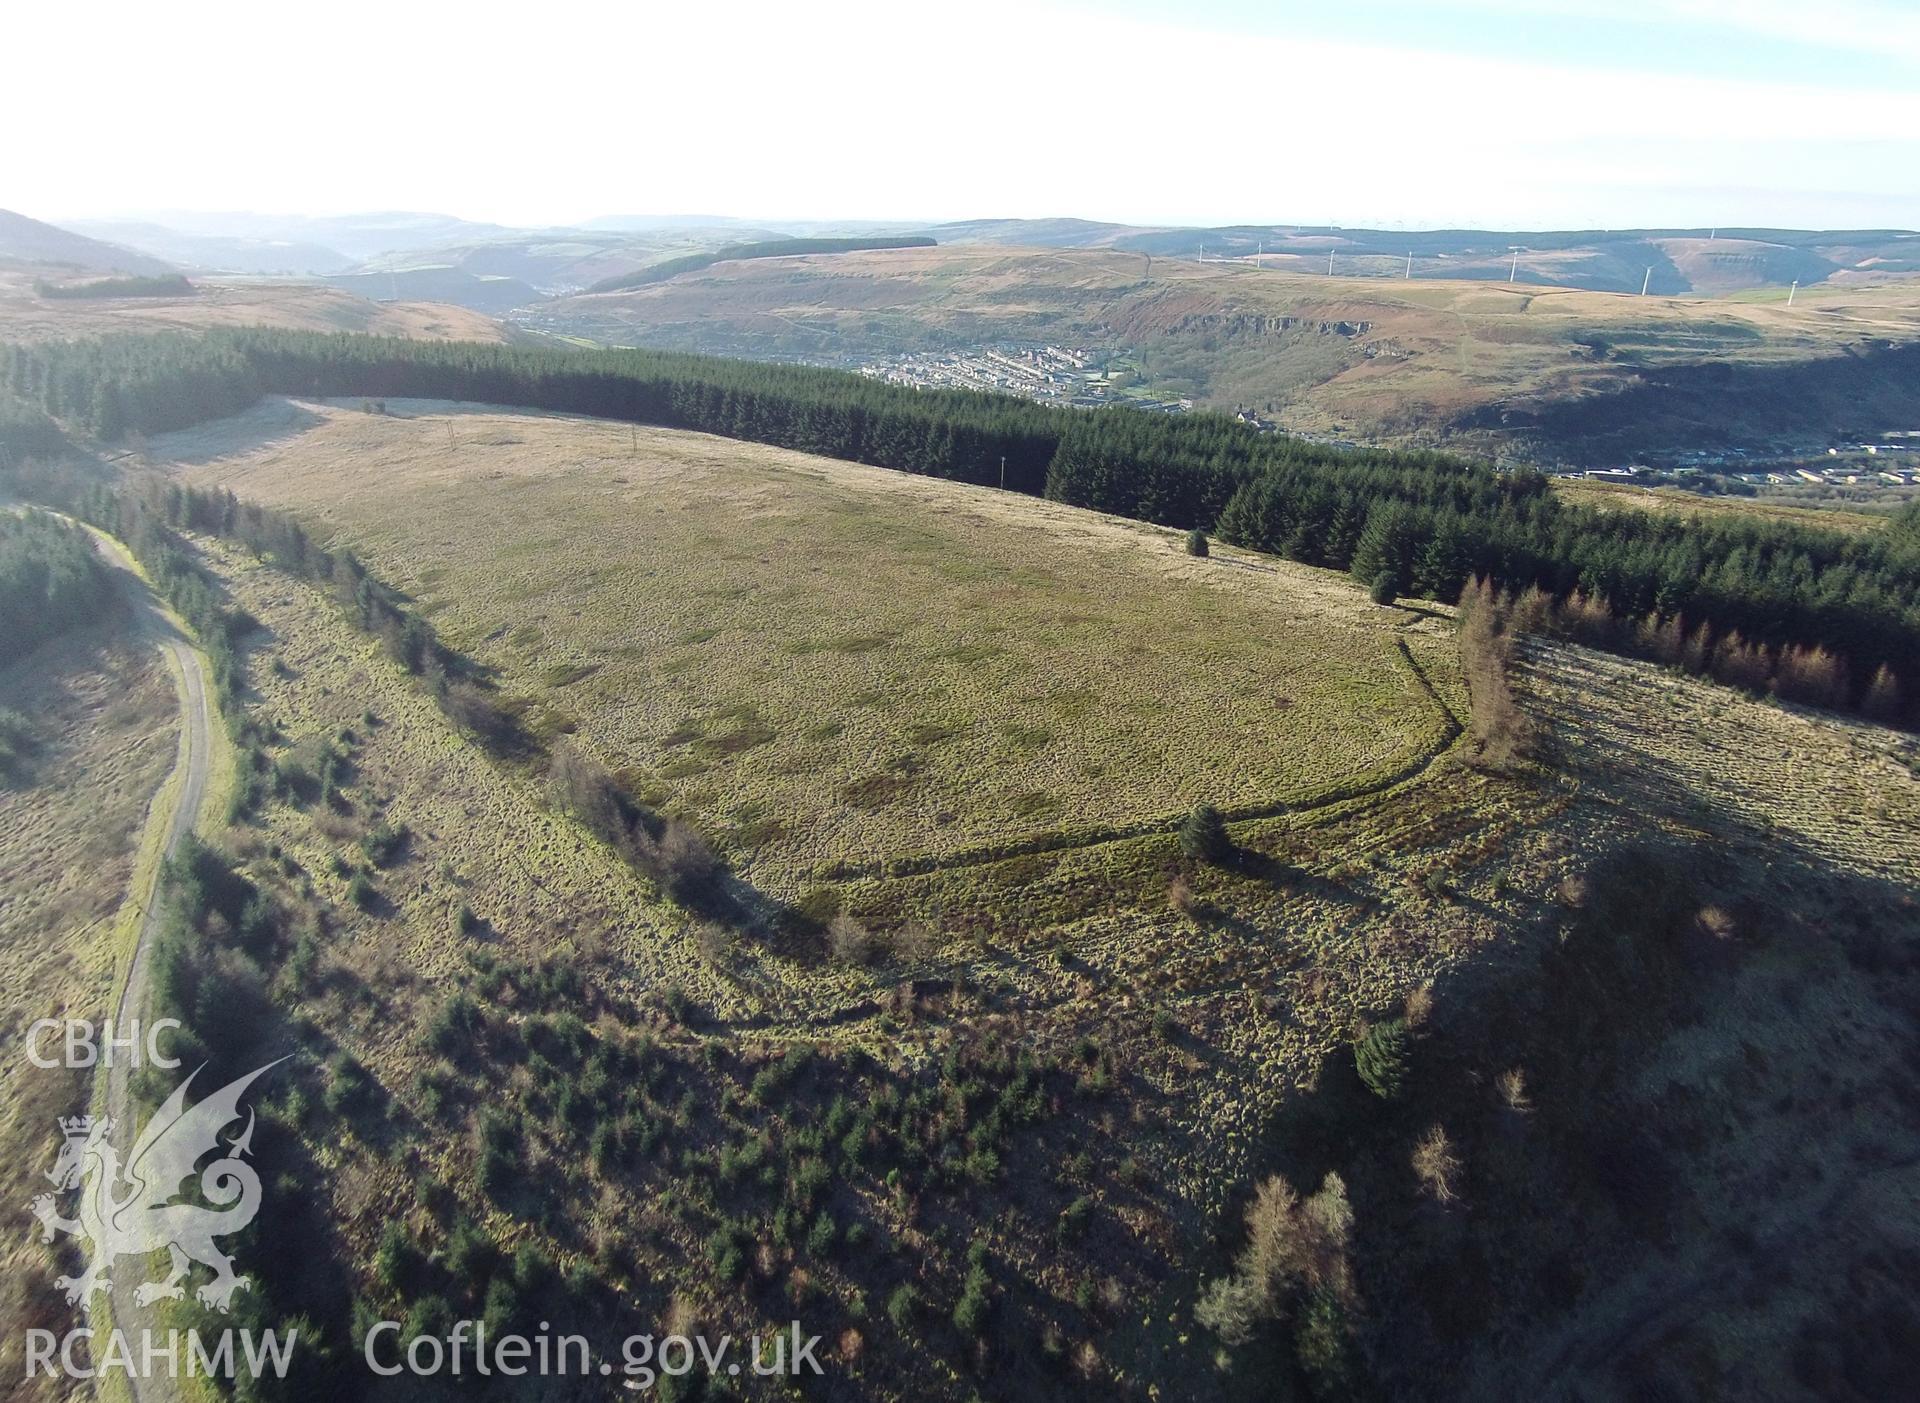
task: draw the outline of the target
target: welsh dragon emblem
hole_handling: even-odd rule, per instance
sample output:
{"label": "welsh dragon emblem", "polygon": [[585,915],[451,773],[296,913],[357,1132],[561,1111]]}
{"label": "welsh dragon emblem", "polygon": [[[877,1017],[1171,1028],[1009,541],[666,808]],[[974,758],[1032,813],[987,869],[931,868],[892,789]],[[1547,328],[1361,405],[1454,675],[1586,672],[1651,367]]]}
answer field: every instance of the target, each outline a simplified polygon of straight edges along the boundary
{"label": "welsh dragon emblem", "polygon": [[[234,1275],[232,1260],[214,1241],[244,1229],[257,1214],[261,1200],[259,1177],[244,1157],[250,1152],[255,1117],[248,1108],[244,1131],[228,1143],[220,1139],[221,1132],[241,1117],[240,1099],[249,1085],[278,1062],[243,1076],[187,1107],[185,1094],[204,1065],[184,1081],[144,1125],[124,1164],[110,1139],[115,1125],[109,1118],[60,1118],[63,1146],[47,1177],[55,1191],[37,1196],[29,1207],[40,1222],[45,1243],[61,1233],[91,1241],[92,1255],[80,1277],[62,1276],[54,1281],[69,1303],[83,1303],[94,1292],[112,1289],[106,1274],[123,1255],[142,1259],[164,1248],[170,1254],[170,1272],[163,1280],[145,1282],[134,1292],[137,1305],[184,1296],[183,1282],[195,1262],[212,1269],[216,1277],[195,1292],[202,1305],[227,1313],[235,1292],[249,1284],[248,1277]],[[78,1189],[77,1217],[60,1217],[56,1198]],[[196,1172],[206,1204],[177,1201]],[[211,1153],[219,1156],[198,1171],[196,1166]]]}

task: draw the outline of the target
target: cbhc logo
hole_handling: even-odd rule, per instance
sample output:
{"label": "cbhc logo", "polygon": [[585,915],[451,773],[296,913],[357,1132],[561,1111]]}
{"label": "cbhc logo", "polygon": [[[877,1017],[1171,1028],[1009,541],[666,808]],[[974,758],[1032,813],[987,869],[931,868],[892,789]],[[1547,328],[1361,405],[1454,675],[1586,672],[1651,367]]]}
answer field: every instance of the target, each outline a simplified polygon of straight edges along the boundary
{"label": "cbhc logo", "polygon": [[[148,1065],[168,1070],[180,1067],[180,1060],[163,1055],[158,1038],[163,1030],[181,1030],[181,1021],[169,1018],[152,1022],[142,1039],[139,1019],[129,1021],[127,1035],[116,1037],[111,1019],[96,1026],[89,1021],[43,1019],[32,1023],[27,1035],[27,1053],[30,1063],[41,1068],[88,1068],[98,1065],[113,1067],[117,1051],[127,1053],[126,1065],[137,1067]],[[50,1055],[43,1049],[46,1035],[60,1033],[59,1056]]]}

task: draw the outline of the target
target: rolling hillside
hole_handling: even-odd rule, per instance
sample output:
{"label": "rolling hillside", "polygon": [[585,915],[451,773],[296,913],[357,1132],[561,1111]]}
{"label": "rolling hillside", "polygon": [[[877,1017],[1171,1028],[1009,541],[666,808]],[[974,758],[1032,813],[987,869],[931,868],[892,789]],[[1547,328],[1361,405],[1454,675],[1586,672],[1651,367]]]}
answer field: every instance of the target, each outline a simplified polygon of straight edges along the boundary
{"label": "rolling hillside", "polygon": [[430,248],[464,240],[484,239],[513,232],[497,225],[478,223],[447,215],[410,211],[376,211],[333,216],[282,215],[235,212],[156,211],[139,218],[181,235],[243,239],[253,241],[317,245],[353,260],[367,259],[388,251]]}
{"label": "rolling hillside", "polygon": [[200,330],[215,327],[268,326],[289,329],[351,331],[383,335],[496,342],[508,340],[511,332],[499,322],[466,308],[428,301],[376,302],[344,290],[304,283],[199,282],[193,297],[49,300],[36,295],[32,273],[0,271],[0,341],[27,341],[162,330]]}
{"label": "rolling hillside", "polygon": [[541,291],[578,291],[608,278],[623,276],[664,261],[694,253],[712,251],[732,243],[781,237],[772,231],[747,226],[694,224],[631,230],[611,229],[569,229],[504,233],[477,239],[464,239],[423,249],[401,249],[368,259],[359,270],[365,272],[407,271],[439,266],[477,277],[514,278]]}
{"label": "rolling hillside", "polygon": [[[797,899],[823,866],[870,867],[917,856],[942,861],[1067,830],[1163,826],[1203,793],[1236,810],[1302,804],[1422,761],[1448,736],[1393,624],[1346,583],[1292,565],[1194,566],[1161,530],[993,496],[772,448],[531,415],[451,413],[431,402],[393,400],[384,416],[273,401],[220,427],[272,445],[264,458],[218,453],[218,480],[251,497],[295,504],[352,539],[382,575],[417,577],[419,602],[446,635],[523,688],[664,805],[738,844],[741,871],[769,890]],[[525,562],[503,579],[497,548],[447,531],[447,518],[489,523]],[[609,600],[599,582],[625,574],[650,586]],[[1304,718],[1278,731],[1268,725],[1275,694]],[[1150,735],[1124,786],[1109,776]],[[715,628],[714,598],[738,599]],[[995,608],[970,617],[967,603],[983,596]]]}
{"label": "rolling hillside", "polygon": [[1351,275],[1400,278],[1411,259],[1413,277],[1504,282],[1515,273],[1526,284],[1637,294],[1651,271],[1651,292],[1668,295],[1712,295],[1764,286],[1886,278],[1920,273],[1920,234],[1896,230],[1828,231],[1749,229],[1530,231],[1435,230],[1409,231],[1278,225],[1244,225],[1207,228],[1150,228],[1072,219],[968,221],[937,226],[931,231],[941,242],[1116,250],[1172,257],[1261,260],[1270,269],[1325,273],[1328,253],[1336,254],[1336,270]]}
{"label": "rolling hillside", "polygon": [[353,266],[354,260],[336,250],[311,241],[182,232],[157,223],[132,220],[85,220],[72,223],[77,231],[131,248],[188,269],[217,273],[301,275],[341,272]]}
{"label": "rolling hillside", "polygon": [[[422,1271],[453,1309],[567,1315],[606,1358],[635,1319],[692,1319],[739,1332],[790,1314],[829,1343],[839,1395],[878,1399],[1121,1397],[1305,1401],[1329,1349],[1369,1396],[1648,1398],[1645,1381],[1688,1368],[1732,1398],[1794,1399],[1839,1369],[1887,1397],[1914,1237],[1911,1101],[1915,759],[1911,738],[1540,639],[1519,650],[1512,685],[1551,743],[1538,764],[1484,767],[1458,734],[1475,705],[1444,606],[1373,606],[1351,580],[1230,551],[1190,557],[1179,535],[1011,495],[685,433],[450,403],[272,402],[144,446],[172,480],[293,507],[476,662],[555,764],[495,763],[365,626],[361,598],[233,539],[194,533],[197,566],[259,628],[243,644],[253,787],[222,847],[283,921],[243,962],[216,921],[204,942],[277,994],[259,1056],[310,1043],[330,1050],[290,1070],[306,1113],[273,1125],[274,1166],[309,1187],[276,1230],[311,1212],[333,1231],[260,1273],[274,1304],[345,1331],[358,1302],[393,1311]],[[1452,715],[1419,769],[1232,824],[1232,860],[1197,861],[1167,826],[952,865],[827,866],[808,846],[826,824],[851,852],[932,853],[977,817],[1053,825],[1046,800],[1099,819],[1170,784],[1208,793],[1352,758],[1337,740],[1372,703],[1390,723]],[[1272,1173],[1342,1224],[1331,1342],[1250,1339],[1220,1307],[1254,1183]],[[598,838],[607,816],[553,798],[596,755],[666,824],[705,824],[739,882],[800,899],[735,927]],[[1432,689],[1417,696],[1365,675],[1366,639],[1403,645]],[[1400,1084],[1368,1079],[1373,1027],[1397,1030]],[[1304,1318],[1308,1296],[1286,1287],[1270,1311]]]}
{"label": "rolling hillside", "polygon": [[523,320],[538,329],[605,342],[853,366],[899,353],[1047,341],[1128,355],[1154,390],[1225,408],[1248,406],[1291,430],[1371,442],[1428,443],[1553,459],[1610,460],[1682,450],[1803,442],[1818,447],[1838,433],[1920,424],[1920,385],[1907,350],[1920,340],[1920,282],[1804,290],[1790,309],[1781,295],[1753,293],[1730,299],[1635,297],[1536,286],[1315,275],[1103,249],[1000,249],[976,246],[721,265],[627,292],[555,300]]}
{"label": "rolling hillside", "polygon": [[370,300],[438,301],[489,315],[497,315],[541,301],[538,291],[516,278],[498,275],[476,275],[448,265],[354,272],[334,275],[324,280],[331,286]]}
{"label": "rolling hillside", "polygon": [[0,259],[93,272],[118,272],[132,274],[160,274],[175,271],[170,264],[128,248],[104,242],[0,208]]}

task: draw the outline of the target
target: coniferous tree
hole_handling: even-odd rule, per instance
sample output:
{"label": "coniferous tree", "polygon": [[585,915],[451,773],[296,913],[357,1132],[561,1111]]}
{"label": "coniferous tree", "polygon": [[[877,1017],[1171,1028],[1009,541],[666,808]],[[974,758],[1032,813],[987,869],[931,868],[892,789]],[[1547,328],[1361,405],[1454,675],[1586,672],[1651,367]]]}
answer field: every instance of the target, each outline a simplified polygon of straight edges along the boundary
{"label": "coniferous tree", "polygon": [[1363,1083],[1379,1097],[1389,1100],[1398,1099],[1404,1090],[1408,1067],[1408,1036],[1405,1022],[1397,1018],[1373,1025],[1355,1045],[1356,1068]]}
{"label": "coniferous tree", "polygon": [[[983,485],[1029,491],[1349,572],[1365,585],[1391,570],[1395,591],[1448,599],[1468,576],[1487,575],[1506,591],[1536,589],[1556,602],[1561,625],[1596,645],[1673,654],[1666,621],[1685,618],[1682,667],[1768,683],[1783,649],[1826,650],[1865,700],[1881,667],[1905,706],[1920,692],[1920,507],[1905,512],[1883,533],[1840,533],[1814,525],[1731,516],[1714,521],[1571,506],[1536,472],[1507,472],[1434,453],[1345,450],[1264,433],[1220,415],[1068,411],[996,395],[915,391],[829,371],[641,351],[574,351],[250,329],[13,346],[0,357],[0,442],[58,444],[61,427],[101,435],[162,432],[235,412],[264,393],[370,399],[409,396],[479,400],[714,432]],[[294,560],[308,548],[298,534],[261,542],[261,549]]]}
{"label": "coniferous tree", "polygon": [[1217,865],[1225,865],[1230,862],[1236,851],[1222,816],[1216,806],[1203,802],[1195,808],[1181,824],[1178,834],[1181,849],[1189,856]]}

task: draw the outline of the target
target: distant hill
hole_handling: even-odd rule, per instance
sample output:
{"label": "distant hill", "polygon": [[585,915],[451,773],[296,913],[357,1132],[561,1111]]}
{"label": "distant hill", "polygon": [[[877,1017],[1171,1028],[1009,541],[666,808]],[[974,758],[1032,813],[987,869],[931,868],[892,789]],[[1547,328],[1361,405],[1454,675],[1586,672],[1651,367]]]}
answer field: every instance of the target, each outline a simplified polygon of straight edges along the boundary
{"label": "distant hill", "polygon": [[1638,293],[1651,275],[1648,291],[1665,295],[1717,295],[1798,281],[1805,285],[1920,273],[1920,233],[1894,230],[1826,231],[1766,229],[1676,229],[1537,231],[1438,230],[1397,231],[1329,226],[1243,225],[1200,228],[1135,226],[1071,219],[965,221],[934,226],[929,230],[942,245],[972,243],[1077,249],[1108,248],[1157,256],[1230,260],[1263,259],[1267,268],[1325,273],[1330,252],[1337,272],[1349,276],[1404,277],[1411,256],[1413,277],[1518,282],[1538,286]]}
{"label": "distant hill", "polygon": [[454,240],[492,237],[515,232],[504,226],[473,222],[439,214],[402,212],[314,218],[293,225],[275,237],[297,237],[310,239],[361,260],[391,250],[428,248]]}
{"label": "distant hill", "polygon": [[132,220],[179,235],[315,246],[335,252],[353,262],[394,251],[424,249],[463,240],[471,241],[516,233],[504,226],[473,222],[441,214],[404,211],[374,212],[335,216],[266,215],[247,212],[218,212],[156,211],[127,216]]}
{"label": "distant hill", "polygon": [[36,280],[35,291],[44,299],[178,298],[196,295],[196,288],[183,273],[87,279],[69,283],[58,283],[43,279]]}
{"label": "distant hill", "polygon": [[669,259],[710,251],[746,238],[769,239],[781,237],[773,232],[744,225],[735,227],[685,226],[653,231],[600,231],[569,229],[512,233],[476,240],[462,240],[426,249],[393,251],[365,261],[356,271],[380,272],[448,266],[478,277],[517,278],[543,293],[575,293],[608,278],[620,277]]}
{"label": "distant hill", "polygon": [[588,220],[577,226],[580,230],[601,233],[641,233],[696,228],[725,229],[738,235],[741,231],[759,231],[760,227],[751,221],[729,216],[687,215],[683,216],[604,216]]}
{"label": "distant hill", "polygon": [[0,210],[0,258],[50,264],[91,272],[155,275],[177,271],[173,266],[156,258],[6,210]]}
{"label": "distant hill", "polygon": [[[577,226],[515,228],[427,212],[389,211],[318,217],[223,213],[166,212],[78,223],[79,232],[191,270],[256,274],[331,274],[449,268],[477,277],[517,279],[543,294],[567,295],[674,260],[777,239],[878,239],[926,235],[939,244],[1115,251],[1162,257],[1259,262],[1271,270],[1325,274],[1330,253],[1339,275],[1402,280],[1411,256],[1413,279],[1502,282],[1593,291],[1718,296],[1792,283],[1867,282],[1920,274],[1920,235],[1911,231],[1672,228],[1539,231],[1452,229],[1412,231],[1273,223],[1194,227],[1143,225],[1075,218],[984,218],[932,224],[882,220],[752,220],[716,215],[599,217]],[[128,265],[122,253],[120,271],[157,271]]]}
{"label": "distant hill", "polygon": [[328,284],[374,301],[438,302],[496,316],[544,300],[536,289],[518,278],[495,276],[481,277],[454,267],[438,266],[335,274],[323,280]]}
{"label": "distant hill", "polygon": [[304,275],[336,273],[352,268],[356,260],[332,248],[313,242],[187,233],[160,224],[140,221],[76,220],[72,226],[84,235],[112,242],[195,271],[257,275]]}
{"label": "distant hill", "polygon": [[199,283],[190,295],[177,297],[45,298],[36,287],[45,277],[25,267],[0,268],[0,340],[21,342],[164,330],[201,330],[216,327],[262,326],[304,330],[362,332],[381,335],[495,342],[514,339],[516,334],[496,320],[460,307],[428,302],[374,302],[339,289],[314,283],[253,280]]}
{"label": "distant hill", "polygon": [[[782,238],[788,234],[741,221],[609,220],[596,228],[515,229],[438,215],[401,212],[317,218],[175,212],[140,218],[86,221],[83,232],[200,272],[254,275],[327,276],[357,274],[404,275],[441,269],[441,277],[410,279],[420,294],[498,311],[508,295],[522,305],[544,294],[576,292],[608,278],[623,276],[662,261],[742,242]],[[475,288],[443,274],[449,271],[482,280],[512,279],[531,289]],[[369,295],[392,296],[391,291],[353,283]]]}
{"label": "distant hill", "polygon": [[707,268],[717,263],[728,261],[935,247],[935,241],[927,235],[876,238],[780,238],[759,242],[726,245],[709,253],[695,253],[661,262],[629,274],[605,279],[587,289],[593,293],[616,292]]}
{"label": "distant hill", "polygon": [[[1125,379],[1163,398],[1187,398],[1222,409],[1245,408],[1296,432],[1371,443],[1441,445],[1545,460],[1627,462],[1636,456],[1831,441],[1835,434],[1920,424],[1920,385],[1908,347],[1920,346],[1920,278],[1803,286],[1791,310],[1784,289],[1710,298],[1590,291],[1501,278],[1387,277],[1350,252],[1327,277],[1324,252],[1313,264],[1182,258],[1113,249],[1018,248],[965,243],[889,252],[725,262],[621,292],[556,299],[515,318],[530,329],[597,342],[852,367],[908,353],[1054,343],[1117,358]],[[1818,271],[1813,251],[1751,238],[1695,241],[1661,234],[1665,265],[1704,281]],[[1647,239],[1579,255],[1645,278]],[[1728,268],[1720,259],[1754,260],[1755,266]]]}
{"label": "distant hill", "polygon": [[721,248],[784,238],[883,239],[925,234],[943,247],[968,245],[1136,252],[1157,257],[1260,262],[1270,269],[1323,274],[1331,252],[1339,275],[1403,279],[1411,254],[1413,278],[1501,282],[1606,292],[1618,292],[1716,296],[1766,287],[1874,280],[1920,273],[1920,234],[1895,230],[1670,229],[1538,231],[1459,230],[1405,231],[1272,224],[1199,228],[1144,226],[1073,218],[965,220],[931,225],[873,221],[745,221],[692,215],[683,219],[635,217],[597,219],[581,229],[507,233],[388,253],[368,265],[402,267],[445,262],[474,273],[514,276],[555,294],[608,286],[613,281],[700,255],[721,258]]}
{"label": "distant hill", "polygon": [[1070,218],[1054,219],[993,219],[952,222],[933,226],[930,232],[942,243],[988,243],[1067,248],[1110,246],[1119,238],[1146,232],[1131,226]]}

